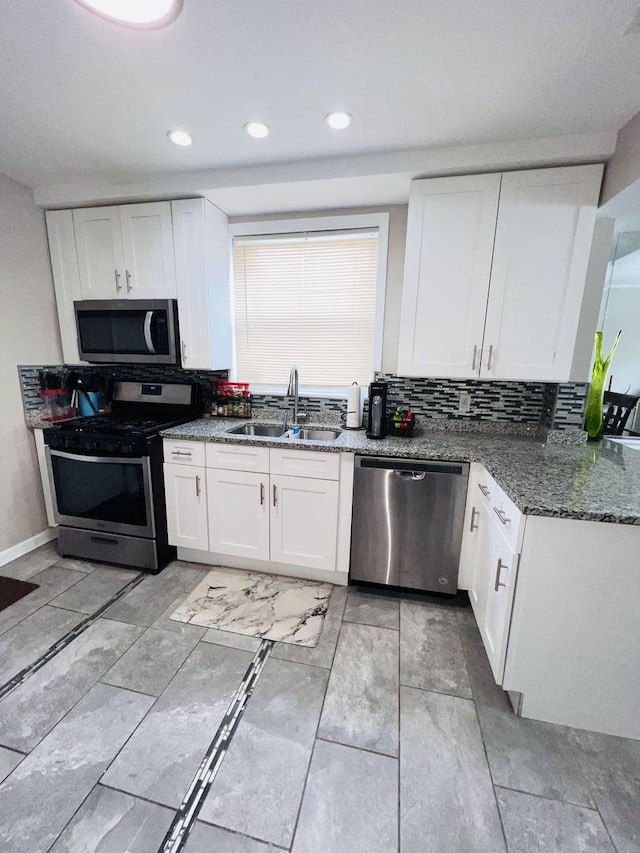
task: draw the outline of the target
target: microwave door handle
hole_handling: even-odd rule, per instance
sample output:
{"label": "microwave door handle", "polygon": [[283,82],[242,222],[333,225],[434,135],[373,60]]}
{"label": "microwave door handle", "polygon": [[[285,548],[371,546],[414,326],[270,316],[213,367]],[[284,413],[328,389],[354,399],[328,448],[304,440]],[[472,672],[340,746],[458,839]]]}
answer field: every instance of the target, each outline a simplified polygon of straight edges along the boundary
{"label": "microwave door handle", "polygon": [[152,338],[151,325],[153,317],[154,312],[155,311],[151,310],[146,312],[144,323],[144,336],[148,351],[151,354],[157,354],[155,349]]}

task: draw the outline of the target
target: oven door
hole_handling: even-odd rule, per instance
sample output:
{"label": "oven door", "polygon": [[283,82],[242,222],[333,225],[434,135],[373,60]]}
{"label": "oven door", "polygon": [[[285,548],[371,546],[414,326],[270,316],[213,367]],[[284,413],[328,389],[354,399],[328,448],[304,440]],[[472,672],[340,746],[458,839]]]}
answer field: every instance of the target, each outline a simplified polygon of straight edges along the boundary
{"label": "oven door", "polygon": [[150,538],[155,536],[151,474],[149,457],[135,458],[88,456],[55,450],[46,447],[48,472],[52,491],[55,519],[60,524],[73,527]]}
{"label": "oven door", "polygon": [[178,338],[176,301],[172,300],[88,300],[74,302],[80,358],[89,362],[106,363],[179,364],[177,342]]}

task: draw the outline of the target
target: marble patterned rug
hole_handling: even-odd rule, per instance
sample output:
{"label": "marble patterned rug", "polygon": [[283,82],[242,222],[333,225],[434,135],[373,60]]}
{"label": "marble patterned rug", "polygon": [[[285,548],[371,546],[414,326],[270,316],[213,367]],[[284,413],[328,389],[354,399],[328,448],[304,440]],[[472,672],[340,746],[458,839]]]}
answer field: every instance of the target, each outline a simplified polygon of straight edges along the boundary
{"label": "marble patterned rug", "polygon": [[310,647],[317,646],[332,589],[332,584],[218,567],[213,569],[171,616],[172,620],[190,623],[200,626],[302,646]]}

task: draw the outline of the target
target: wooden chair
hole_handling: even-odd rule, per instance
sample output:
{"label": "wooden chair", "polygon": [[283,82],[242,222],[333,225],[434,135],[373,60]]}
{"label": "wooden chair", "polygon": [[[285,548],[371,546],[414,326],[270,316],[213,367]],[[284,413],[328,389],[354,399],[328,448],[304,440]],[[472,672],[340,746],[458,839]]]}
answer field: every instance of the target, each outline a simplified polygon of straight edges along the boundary
{"label": "wooden chair", "polygon": [[608,391],[604,391],[604,404],[607,408],[603,415],[603,424],[604,434],[611,435],[622,435],[626,424],[633,410],[640,399],[640,396],[629,395]]}

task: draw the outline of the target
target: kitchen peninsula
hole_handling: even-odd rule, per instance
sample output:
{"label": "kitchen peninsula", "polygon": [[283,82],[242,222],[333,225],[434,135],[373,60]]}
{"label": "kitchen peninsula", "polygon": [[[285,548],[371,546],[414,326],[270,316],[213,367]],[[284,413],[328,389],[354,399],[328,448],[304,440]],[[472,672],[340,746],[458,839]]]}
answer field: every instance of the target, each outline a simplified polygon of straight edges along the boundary
{"label": "kitchen peninsula", "polygon": [[[640,491],[640,456],[636,451],[614,443],[567,445],[544,440],[541,432],[516,437],[508,434],[426,428],[416,438],[371,441],[361,434],[344,431],[332,442],[232,435],[228,424],[205,418],[164,432],[166,464],[168,446],[201,446],[202,483],[211,470],[208,450],[223,446],[230,450],[306,454],[315,459],[340,455],[340,478],[347,475],[356,454],[471,462],[459,585],[468,591],[497,683],[509,692],[517,712],[527,717],[629,737],[640,737],[640,721],[636,712],[640,702],[640,624],[637,618],[637,602],[640,595]],[[179,549],[179,556],[187,560],[242,566],[247,564],[232,555],[223,556],[208,547]],[[508,523],[503,538],[490,540],[481,502],[485,493],[491,493],[486,519],[501,513]],[[344,555],[334,574],[334,582],[348,582]],[[208,506],[209,532],[217,513],[215,500]],[[261,570],[282,571],[282,565],[270,566],[268,555],[260,564]],[[350,517],[350,505],[340,505],[339,518]],[[497,553],[511,555],[498,557],[499,574],[494,574]]]}

